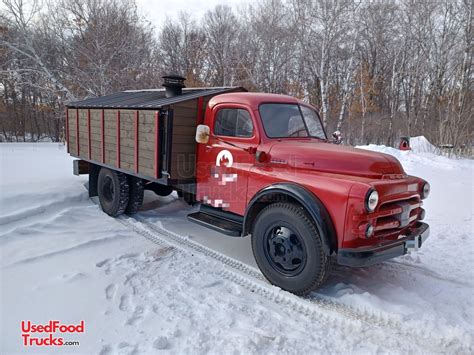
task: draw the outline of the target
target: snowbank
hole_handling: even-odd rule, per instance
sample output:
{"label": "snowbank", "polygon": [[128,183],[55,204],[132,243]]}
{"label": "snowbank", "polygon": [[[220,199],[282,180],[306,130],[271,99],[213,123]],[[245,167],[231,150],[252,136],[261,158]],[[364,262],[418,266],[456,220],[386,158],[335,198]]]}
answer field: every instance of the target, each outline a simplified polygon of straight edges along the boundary
{"label": "snowbank", "polygon": [[435,154],[439,152],[439,149],[428,141],[425,136],[417,136],[415,137],[410,137],[410,145],[412,152],[419,153],[431,153]]}
{"label": "snowbank", "polygon": [[[400,161],[407,172],[413,175],[423,177],[424,171],[425,168],[429,170],[433,168],[438,168],[444,170],[467,169],[466,173],[472,172],[474,161],[470,159],[461,158],[457,159],[449,158],[443,155],[439,155],[435,152],[430,152],[429,146],[425,146],[425,151],[416,152],[415,150],[402,151],[398,149],[381,145],[370,144],[365,146],[357,146],[357,148],[366,149],[392,155]],[[415,148],[422,150],[422,146]]]}

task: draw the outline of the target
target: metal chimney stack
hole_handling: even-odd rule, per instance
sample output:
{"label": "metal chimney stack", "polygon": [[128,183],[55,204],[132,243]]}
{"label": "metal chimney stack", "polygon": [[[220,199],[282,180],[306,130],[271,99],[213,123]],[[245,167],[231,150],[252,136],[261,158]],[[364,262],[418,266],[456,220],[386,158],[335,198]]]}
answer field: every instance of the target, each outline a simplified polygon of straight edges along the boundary
{"label": "metal chimney stack", "polygon": [[182,94],[182,88],[185,88],[184,81],[187,80],[183,77],[179,75],[174,74],[170,74],[162,77],[164,80],[163,84],[161,85],[165,87],[165,94],[166,98],[177,96]]}

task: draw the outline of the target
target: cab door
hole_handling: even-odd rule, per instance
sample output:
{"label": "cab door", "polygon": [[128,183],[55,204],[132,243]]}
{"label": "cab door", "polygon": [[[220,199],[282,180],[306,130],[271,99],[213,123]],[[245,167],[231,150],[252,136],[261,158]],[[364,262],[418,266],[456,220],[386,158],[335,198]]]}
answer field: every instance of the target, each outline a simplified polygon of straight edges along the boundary
{"label": "cab door", "polygon": [[210,114],[210,118],[206,123],[210,128],[210,136],[207,144],[199,144],[197,162],[197,199],[205,204],[241,215],[245,214],[246,204],[247,188],[249,171],[255,163],[255,153],[259,140],[254,117],[252,112],[244,106],[236,104],[222,104],[214,106]]}

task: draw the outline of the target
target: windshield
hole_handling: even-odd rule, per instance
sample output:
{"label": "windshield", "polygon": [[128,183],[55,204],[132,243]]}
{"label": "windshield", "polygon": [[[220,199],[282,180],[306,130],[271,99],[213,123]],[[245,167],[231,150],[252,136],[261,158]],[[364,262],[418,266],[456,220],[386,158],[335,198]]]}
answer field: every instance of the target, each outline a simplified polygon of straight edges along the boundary
{"label": "windshield", "polygon": [[308,107],[295,104],[290,104],[271,103],[259,105],[259,111],[263,124],[266,135],[270,138],[306,137],[313,137],[321,139],[327,139],[318,115],[314,110]]}

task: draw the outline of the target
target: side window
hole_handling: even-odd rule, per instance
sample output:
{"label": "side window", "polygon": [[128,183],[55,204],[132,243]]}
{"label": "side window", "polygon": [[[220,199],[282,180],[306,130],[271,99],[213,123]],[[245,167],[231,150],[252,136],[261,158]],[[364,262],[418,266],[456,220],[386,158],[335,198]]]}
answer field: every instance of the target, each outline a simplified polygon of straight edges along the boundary
{"label": "side window", "polygon": [[214,134],[219,136],[242,137],[252,137],[253,133],[253,124],[250,115],[247,110],[241,109],[220,109],[217,113],[215,120],[214,127]]}

